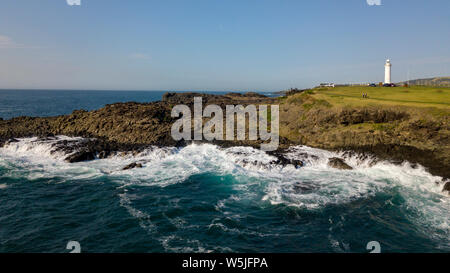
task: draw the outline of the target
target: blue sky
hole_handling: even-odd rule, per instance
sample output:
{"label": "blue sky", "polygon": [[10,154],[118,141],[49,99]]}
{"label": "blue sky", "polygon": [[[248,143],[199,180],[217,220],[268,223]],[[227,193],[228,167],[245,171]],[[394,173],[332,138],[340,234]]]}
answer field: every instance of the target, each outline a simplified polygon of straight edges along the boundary
{"label": "blue sky", "polygon": [[450,76],[450,0],[382,0],[382,6],[369,6],[365,0],[312,0],[308,1],[242,0],[132,0],[81,0],[81,6],[68,6],[65,0],[2,0],[0,11],[0,88],[102,89],[143,90],[245,90],[273,91],[294,87],[311,87],[321,82],[378,82],[383,80],[385,58],[393,60],[393,81],[436,76]]}

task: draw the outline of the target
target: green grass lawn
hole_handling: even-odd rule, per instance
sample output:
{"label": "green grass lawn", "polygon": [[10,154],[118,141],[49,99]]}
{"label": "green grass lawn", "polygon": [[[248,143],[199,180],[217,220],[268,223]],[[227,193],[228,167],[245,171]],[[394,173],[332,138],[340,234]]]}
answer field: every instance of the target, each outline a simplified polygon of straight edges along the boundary
{"label": "green grass lawn", "polygon": [[[440,87],[410,86],[412,87],[378,87],[356,86],[347,87],[323,88],[314,89],[314,97],[318,99],[323,99],[336,106],[343,105],[359,106],[380,104],[397,105],[404,105],[420,107],[434,107],[450,109],[450,88]],[[363,93],[368,93],[368,98],[362,98]]]}

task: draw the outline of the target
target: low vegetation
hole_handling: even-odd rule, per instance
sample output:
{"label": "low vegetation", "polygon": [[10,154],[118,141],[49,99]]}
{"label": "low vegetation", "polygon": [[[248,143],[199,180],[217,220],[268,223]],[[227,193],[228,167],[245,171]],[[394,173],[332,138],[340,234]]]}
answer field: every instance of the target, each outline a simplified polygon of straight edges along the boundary
{"label": "low vegetation", "polygon": [[[318,88],[280,98],[280,135],[291,142],[328,149],[348,149],[362,151],[369,151],[381,157],[397,160],[407,160],[420,163],[434,169],[435,173],[448,177],[450,176],[450,88],[422,87],[356,87]],[[363,98],[363,93],[368,94],[367,98]]]}

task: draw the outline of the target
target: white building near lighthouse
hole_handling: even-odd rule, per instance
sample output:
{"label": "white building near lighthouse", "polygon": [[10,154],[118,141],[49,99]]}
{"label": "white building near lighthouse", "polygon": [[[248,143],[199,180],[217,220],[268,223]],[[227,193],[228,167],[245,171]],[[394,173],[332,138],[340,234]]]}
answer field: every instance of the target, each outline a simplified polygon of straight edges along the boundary
{"label": "white building near lighthouse", "polygon": [[391,69],[392,65],[389,59],[388,58],[385,64],[385,84],[391,84]]}

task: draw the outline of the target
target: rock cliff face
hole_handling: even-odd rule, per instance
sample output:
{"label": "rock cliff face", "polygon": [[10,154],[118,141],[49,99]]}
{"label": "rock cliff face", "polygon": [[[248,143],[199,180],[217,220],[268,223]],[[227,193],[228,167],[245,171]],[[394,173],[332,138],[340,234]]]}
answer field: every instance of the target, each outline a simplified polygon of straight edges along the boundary
{"label": "rock cliff face", "polygon": [[[94,111],[78,110],[69,115],[45,118],[20,117],[9,120],[0,120],[0,145],[13,138],[37,136],[44,137],[58,135],[79,136],[91,139],[78,154],[73,154],[69,161],[88,160],[94,157],[106,157],[111,151],[136,150],[149,145],[166,146],[186,145],[184,141],[174,141],[170,133],[172,124],[176,121],[171,116],[171,109],[178,104],[186,104],[192,107],[193,97],[203,96],[203,106],[214,104],[221,106],[236,104],[280,104],[280,150],[299,144],[331,150],[348,150],[398,162],[405,160],[421,164],[429,169],[432,174],[450,178],[450,136],[449,115],[440,115],[436,116],[425,114],[416,108],[395,106],[359,107],[333,107],[327,101],[315,99],[302,91],[294,93],[284,98],[270,98],[254,93],[240,94],[232,93],[222,96],[191,93],[166,93],[161,102],[143,103],[115,103]],[[214,143],[222,146],[243,145],[259,146],[259,141],[223,141]]]}
{"label": "rock cliff face", "polygon": [[446,182],[444,185],[443,190],[443,192],[447,192],[450,196],[450,182]]}
{"label": "rock cliff face", "polygon": [[352,167],[347,164],[346,164],[344,160],[340,158],[330,158],[329,161],[328,165],[334,168],[344,170],[349,170],[353,169]]}

